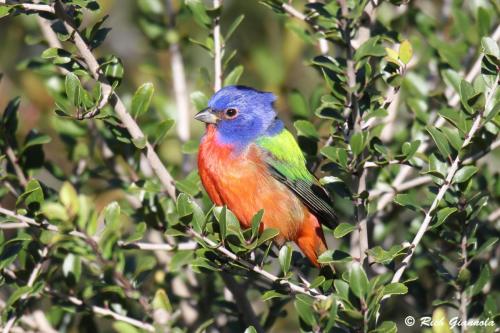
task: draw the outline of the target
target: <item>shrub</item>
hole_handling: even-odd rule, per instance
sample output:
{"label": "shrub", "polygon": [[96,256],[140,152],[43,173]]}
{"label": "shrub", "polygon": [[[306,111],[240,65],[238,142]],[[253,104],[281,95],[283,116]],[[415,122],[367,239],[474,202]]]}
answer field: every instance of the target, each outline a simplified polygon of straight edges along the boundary
{"label": "shrub", "polygon": [[[500,123],[498,84],[500,64],[498,6],[493,2],[443,1],[297,1],[265,0],[260,2],[140,0],[133,4],[107,1],[66,0],[31,3],[12,1],[0,5],[3,80],[0,99],[5,106],[0,122],[0,240],[0,303],[4,333],[11,330],[136,332],[140,331],[253,332],[275,331],[370,332],[420,331],[427,325],[435,332],[464,331],[493,332],[498,321],[498,250],[500,199],[497,146]],[[334,230],[325,230],[331,249],[321,255],[322,270],[315,269],[291,244],[278,248],[272,242],[277,230],[257,231],[264,212],[256,212],[251,228],[242,230],[234,214],[225,207],[214,207],[203,190],[194,163],[202,127],[191,122],[195,111],[204,108],[213,91],[239,82],[278,93],[280,115],[294,130],[309,167],[331,194],[341,222]]]}

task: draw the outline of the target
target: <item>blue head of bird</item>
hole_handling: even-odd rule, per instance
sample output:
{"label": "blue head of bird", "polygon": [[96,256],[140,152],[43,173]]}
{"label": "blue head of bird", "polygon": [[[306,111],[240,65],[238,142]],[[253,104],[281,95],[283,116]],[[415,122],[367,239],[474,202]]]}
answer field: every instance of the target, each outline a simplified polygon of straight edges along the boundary
{"label": "blue head of bird", "polygon": [[208,102],[208,107],[197,114],[194,119],[216,126],[217,130],[217,137],[220,142],[226,144],[231,144],[241,148],[245,147],[256,139],[262,136],[278,134],[283,128],[283,123],[278,119],[273,105],[276,99],[275,95],[271,93],[259,91],[255,89],[243,86],[227,86],[215,93]]}

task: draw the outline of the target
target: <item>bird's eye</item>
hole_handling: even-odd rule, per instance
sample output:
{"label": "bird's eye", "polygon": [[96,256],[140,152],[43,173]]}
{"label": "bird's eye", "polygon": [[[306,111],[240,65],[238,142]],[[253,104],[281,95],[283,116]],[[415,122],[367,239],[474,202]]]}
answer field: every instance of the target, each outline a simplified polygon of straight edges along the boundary
{"label": "bird's eye", "polygon": [[235,118],[238,114],[238,110],[234,108],[229,108],[225,110],[225,116],[227,119],[231,119]]}

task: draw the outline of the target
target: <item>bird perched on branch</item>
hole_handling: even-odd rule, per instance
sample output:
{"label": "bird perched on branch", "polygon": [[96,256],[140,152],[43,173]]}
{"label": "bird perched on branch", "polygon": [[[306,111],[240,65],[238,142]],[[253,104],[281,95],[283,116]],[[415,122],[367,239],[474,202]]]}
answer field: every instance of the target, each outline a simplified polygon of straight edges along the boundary
{"label": "bird perched on branch", "polygon": [[236,216],[244,228],[250,227],[252,218],[260,209],[265,209],[260,229],[273,228],[280,230],[274,241],[280,246],[287,241],[294,241],[314,265],[319,266],[317,257],[327,249],[321,223],[333,228],[337,222],[328,194],[306,167],[305,159],[292,134],[284,128],[283,122],[278,118],[273,105],[276,98],[272,93],[259,91],[245,86],[229,86],[220,90],[211,97],[207,108],[198,113],[194,118],[207,124],[206,134],[201,141],[198,157],[198,166],[201,180],[212,201],[219,206],[226,205]]}

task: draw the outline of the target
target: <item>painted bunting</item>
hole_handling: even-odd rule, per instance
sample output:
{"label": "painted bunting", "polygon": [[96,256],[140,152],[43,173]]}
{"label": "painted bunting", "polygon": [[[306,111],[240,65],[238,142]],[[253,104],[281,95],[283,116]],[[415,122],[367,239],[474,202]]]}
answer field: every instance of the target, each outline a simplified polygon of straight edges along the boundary
{"label": "painted bunting", "polygon": [[328,194],[318,181],[307,169],[304,157],[292,134],[286,129],[274,110],[275,97],[272,93],[259,91],[252,88],[241,86],[229,86],[221,89],[210,98],[207,108],[197,114],[194,118],[207,124],[206,133],[201,141],[198,156],[198,166],[201,180],[211,200],[218,206],[226,205],[236,216],[244,228],[250,227],[252,217],[261,209],[265,209],[260,228],[260,232],[265,228],[275,228],[280,231],[274,240],[280,247],[287,241],[294,241],[305,255],[314,265],[319,266],[317,258],[327,247],[321,224],[334,228],[336,221],[336,217]]}

